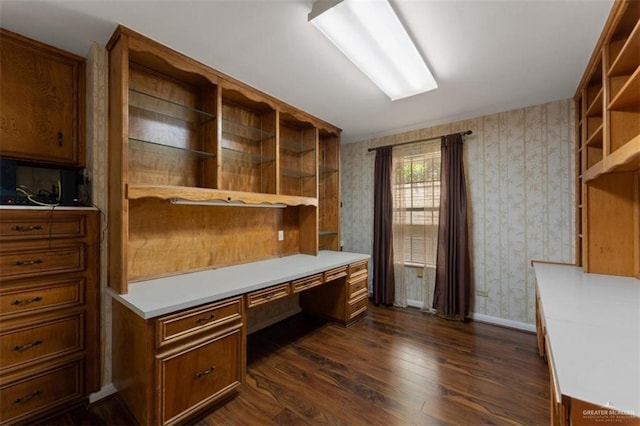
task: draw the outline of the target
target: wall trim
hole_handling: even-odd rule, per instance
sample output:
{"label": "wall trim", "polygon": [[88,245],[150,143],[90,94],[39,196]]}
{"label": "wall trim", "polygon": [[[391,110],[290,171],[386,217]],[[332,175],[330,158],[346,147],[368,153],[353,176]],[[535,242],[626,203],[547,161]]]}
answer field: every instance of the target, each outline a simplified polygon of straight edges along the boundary
{"label": "wall trim", "polygon": [[471,313],[470,318],[475,321],[481,322],[504,327],[511,328],[523,331],[535,333],[536,331],[535,325],[511,320],[495,317],[477,313]]}
{"label": "wall trim", "polygon": [[116,393],[117,390],[113,384],[111,383],[105,385],[98,391],[89,395],[89,399],[90,405],[109,396]]}
{"label": "wall trim", "polygon": [[[469,317],[475,321],[519,330],[529,332],[535,333],[536,331],[535,325],[511,320],[500,318],[482,314],[476,313],[471,313]],[[423,302],[414,300],[406,300],[409,307],[417,308],[422,310],[424,305]]]}

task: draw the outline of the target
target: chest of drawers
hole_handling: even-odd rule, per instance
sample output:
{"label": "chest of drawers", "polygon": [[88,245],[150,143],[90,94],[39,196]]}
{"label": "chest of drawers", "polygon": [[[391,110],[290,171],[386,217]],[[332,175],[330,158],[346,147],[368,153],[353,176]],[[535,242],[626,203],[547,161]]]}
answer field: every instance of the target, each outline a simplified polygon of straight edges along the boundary
{"label": "chest of drawers", "polygon": [[100,388],[100,374],[99,285],[98,281],[99,259],[99,213],[93,209],[61,210],[1,209],[0,215],[0,424],[28,422],[57,413],[82,400]]}

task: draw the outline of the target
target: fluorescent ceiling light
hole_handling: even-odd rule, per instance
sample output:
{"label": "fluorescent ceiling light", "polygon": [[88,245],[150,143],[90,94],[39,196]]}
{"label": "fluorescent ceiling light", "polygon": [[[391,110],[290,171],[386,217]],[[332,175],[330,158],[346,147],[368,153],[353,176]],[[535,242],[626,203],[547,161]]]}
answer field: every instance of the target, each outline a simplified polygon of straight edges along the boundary
{"label": "fluorescent ceiling light", "polygon": [[392,100],[408,97],[437,88],[437,84],[429,69],[387,0],[319,0],[314,4],[308,19],[331,41]]}
{"label": "fluorescent ceiling light", "polygon": [[187,205],[210,206],[233,206],[237,207],[258,208],[286,208],[288,205],[281,203],[246,203],[239,201],[211,200],[194,201],[176,198],[172,198],[168,200],[173,204],[178,205]]}

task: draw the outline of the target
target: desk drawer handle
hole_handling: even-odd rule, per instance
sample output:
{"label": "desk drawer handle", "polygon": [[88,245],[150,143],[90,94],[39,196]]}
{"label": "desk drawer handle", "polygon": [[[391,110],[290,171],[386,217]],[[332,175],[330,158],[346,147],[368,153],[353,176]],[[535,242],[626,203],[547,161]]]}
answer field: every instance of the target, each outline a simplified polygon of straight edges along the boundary
{"label": "desk drawer handle", "polygon": [[41,230],[43,226],[39,225],[34,225],[28,226],[16,225],[11,228],[11,230],[21,232],[26,232],[30,231]]}
{"label": "desk drawer handle", "polygon": [[207,375],[211,373],[215,370],[215,366],[212,366],[201,372],[197,372],[196,374],[196,378],[200,378]]}
{"label": "desk drawer handle", "polygon": [[262,298],[265,299],[270,299],[274,297],[275,293],[273,292],[270,293],[262,295]]}
{"label": "desk drawer handle", "polygon": [[12,351],[16,351],[21,352],[35,346],[39,345],[43,343],[42,340],[36,340],[36,341],[22,345],[17,345],[12,348]]}
{"label": "desk drawer handle", "polygon": [[210,315],[196,319],[195,322],[198,324],[202,323],[207,322],[214,319],[215,318],[215,314],[210,314]]}
{"label": "desk drawer handle", "polygon": [[39,296],[37,296],[31,299],[21,300],[14,300],[11,304],[11,305],[20,306],[26,305],[31,303],[38,302],[43,300],[43,298]]}
{"label": "desk drawer handle", "polygon": [[33,259],[35,260],[17,261],[14,264],[14,266],[27,266],[45,263],[43,259]]}
{"label": "desk drawer handle", "polygon": [[21,403],[25,403],[32,399],[33,398],[42,394],[42,391],[38,390],[36,390],[36,391],[30,394],[23,397],[17,398],[13,402],[17,404]]}

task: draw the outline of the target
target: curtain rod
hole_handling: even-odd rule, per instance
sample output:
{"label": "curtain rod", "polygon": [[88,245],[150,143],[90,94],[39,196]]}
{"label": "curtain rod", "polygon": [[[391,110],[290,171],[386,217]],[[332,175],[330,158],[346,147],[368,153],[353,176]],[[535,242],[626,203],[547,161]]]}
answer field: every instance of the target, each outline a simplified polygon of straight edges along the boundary
{"label": "curtain rod", "polygon": [[[390,146],[393,148],[393,147],[405,145],[415,143],[422,142],[439,139],[443,137],[444,136],[436,136],[438,137],[433,137],[429,138],[410,141],[397,144],[391,145],[382,146],[373,148],[369,148],[368,151],[369,152],[375,151],[382,148]],[[466,131],[460,132],[458,133],[462,136],[471,135],[472,131],[470,130]]]}

